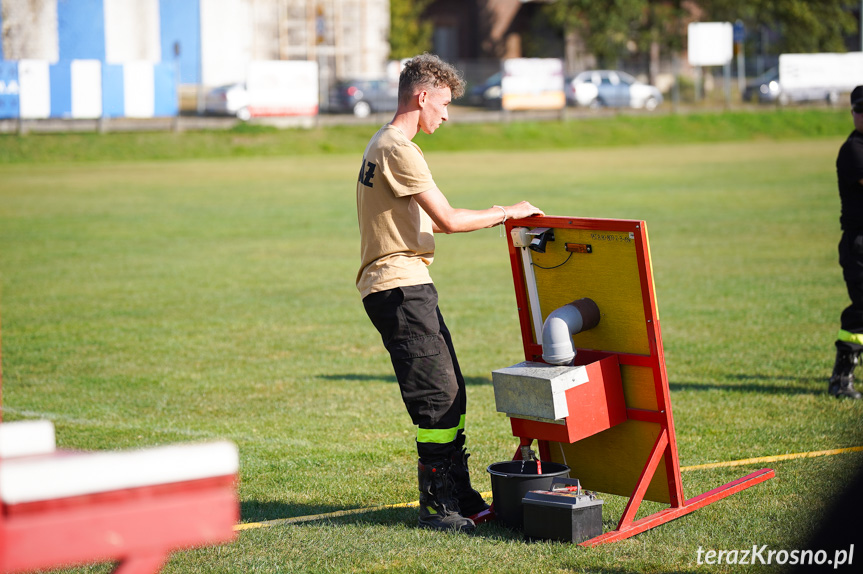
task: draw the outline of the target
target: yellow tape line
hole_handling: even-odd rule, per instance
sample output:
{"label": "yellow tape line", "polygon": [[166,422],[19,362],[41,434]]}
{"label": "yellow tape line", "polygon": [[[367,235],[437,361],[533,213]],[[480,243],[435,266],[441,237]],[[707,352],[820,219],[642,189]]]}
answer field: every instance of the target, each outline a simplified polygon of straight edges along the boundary
{"label": "yellow tape line", "polygon": [[[262,528],[283,525],[287,525],[313,521],[365,513],[388,509],[417,507],[420,504],[417,501],[393,504],[337,511],[326,513],[271,520],[259,522],[236,524],[233,530],[238,531]],[[483,496],[490,496],[492,493],[483,493]]]}
{"label": "yellow tape line", "polygon": [[[301,523],[397,508],[411,508],[420,505],[416,500],[412,502],[401,503],[337,511],[326,513],[288,518],[238,524],[233,527],[235,531],[248,530]],[[753,458],[723,462],[711,463],[681,467],[681,472],[686,471],[741,466],[752,464],[760,464],[802,458],[810,458],[835,455],[856,452],[863,452],[863,446],[845,448]],[[480,494],[485,498],[491,497],[492,492],[484,492]]]}
{"label": "yellow tape line", "polygon": [[802,458],[809,458],[863,451],[863,446],[852,447],[828,450],[799,453],[744,459],[736,461],[720,462],[689,466],[680,468],[681,471],[685,471],[749,465],[774,462]]}

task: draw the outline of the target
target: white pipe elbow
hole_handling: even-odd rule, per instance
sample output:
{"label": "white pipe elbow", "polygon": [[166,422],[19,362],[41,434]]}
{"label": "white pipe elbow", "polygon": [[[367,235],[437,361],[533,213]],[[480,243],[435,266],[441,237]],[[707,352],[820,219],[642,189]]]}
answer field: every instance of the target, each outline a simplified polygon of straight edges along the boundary
{"label": "white pipe elbow", "polygon": [[572,338],[574,334],[593,328],[599,323],[600,315],[599,309],[595,302],[590,299],[583,298],[563,306],[553,311],[546,319],[542,328],[542,337],[543,359],[546,363],[557,365],[566,365],[572,362],[576,354]]}

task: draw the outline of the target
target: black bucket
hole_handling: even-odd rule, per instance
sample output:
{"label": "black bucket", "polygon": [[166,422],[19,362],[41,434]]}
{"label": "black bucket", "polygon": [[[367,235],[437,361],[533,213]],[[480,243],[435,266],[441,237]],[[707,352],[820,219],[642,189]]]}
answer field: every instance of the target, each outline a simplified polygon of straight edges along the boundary
{"label": "black bucket", "polygon": [[529,490],[549,490],[554,477],[568,477],[570,468],[562,464],[550,462],[541,462],[542,474],[536,474],[537,466],[535,461],[523,461],[518,460],[493,463],[487,469],[491,476],[493,503],[496,518],[508,527],[521,529],[523,525],[523,515],[522,500]]}

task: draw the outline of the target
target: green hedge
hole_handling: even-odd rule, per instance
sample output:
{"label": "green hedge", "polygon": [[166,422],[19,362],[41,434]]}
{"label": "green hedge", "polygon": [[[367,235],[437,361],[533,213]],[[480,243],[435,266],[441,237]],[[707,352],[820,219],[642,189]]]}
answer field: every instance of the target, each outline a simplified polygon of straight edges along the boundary
{"label": "green hedge", "polygon": [[[431,137],[421,133],[415,141],[429,151],[548,149],[697,142],[796,139],[818,137],[845,136],[853,127],[846,108],[766,108],[752,111],[706,112],[686,114],[625,114],[540,122],[534,121],[478,124],[458,123],[457,117]],[[309,129],[280,129],[252,124],[241,124],[227,131],[99,133],[0,135],[0,163],[78,161],[121,161],[233,157],[261,157],[348,153],[361,154],[376,125],[324,127]]]}

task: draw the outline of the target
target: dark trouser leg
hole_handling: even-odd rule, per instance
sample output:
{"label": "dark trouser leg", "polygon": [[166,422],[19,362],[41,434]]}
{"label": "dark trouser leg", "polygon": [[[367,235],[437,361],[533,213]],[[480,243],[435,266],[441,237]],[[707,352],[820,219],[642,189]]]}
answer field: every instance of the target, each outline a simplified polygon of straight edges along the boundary
{"label": "dark trouser leg", "polygon": [[457,439],[464,426],[465,389],[464,382],[452,346],[451,338],[437,306],[437,292],[432,284],[398,288],[369,295],[363,300],[367,313],[380,333],[385,346],[389,352],[402,397],[412,421],[417,427],[417,446],[419,458],[418,474],[420,489],[420,524],[436,528],[468,530],[474,526],[471,521],[460,516],[450,466]]}
{"label": "dark trouser leg", "polygon": [[468,459],[470,455],[465,447],[465,434],[466,392],[464,379],[459,366],[450,334],[441,316],[439,316],[441,331],[449,351],[459,387],[460,423],[455,439],[450,448],[451,472],[454,482],[454,495],[458,501],[461,514],[465,516],[474,516],[490,507],[478,492],[471,485],[468,463]]}
{"label": "dark trouser leg", "polygon": [[435,460],[449,457],[459,432],[463,427],[465,400],[464,381],[452,350],[451,338],[437,307],[437,293],[432,284],[395,288],[370,295],[363,300],[366,311],[381,335],[384,344],[389,352],[404,403],[413,422],[417,427],[417,445],[420,458],[424,460]]}

